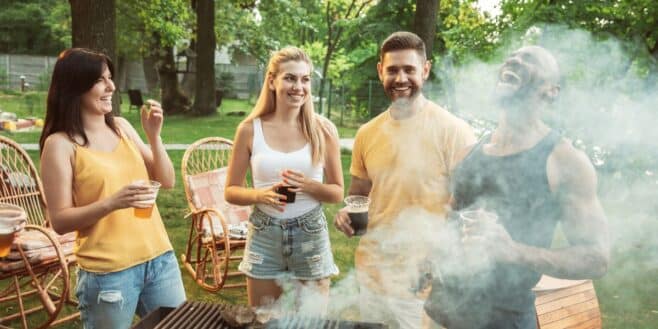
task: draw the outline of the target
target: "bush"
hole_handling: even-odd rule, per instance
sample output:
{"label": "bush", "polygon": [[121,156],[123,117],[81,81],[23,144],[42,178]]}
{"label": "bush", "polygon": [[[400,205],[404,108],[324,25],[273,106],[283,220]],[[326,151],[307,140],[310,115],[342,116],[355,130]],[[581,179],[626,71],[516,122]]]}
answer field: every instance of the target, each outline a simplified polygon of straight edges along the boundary
{"label": "bush", "polygon": [[228,72],[222,72],[219,76],[217,82],[217,88],[223,91],[224,98],[235,98],[235,94],[234,85],[235,77],[232,73]]}

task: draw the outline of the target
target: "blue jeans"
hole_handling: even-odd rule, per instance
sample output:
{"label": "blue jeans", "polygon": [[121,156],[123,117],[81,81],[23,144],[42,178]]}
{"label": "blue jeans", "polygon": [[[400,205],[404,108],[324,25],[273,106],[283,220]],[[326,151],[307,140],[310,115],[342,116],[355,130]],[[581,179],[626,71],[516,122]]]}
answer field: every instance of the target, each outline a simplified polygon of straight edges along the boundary
{"label": "blue jeans", "polygon": [[76,290],[76,295],[79,301],[79,308],[84,329],[125,329],[130,327],[136,312],[141,317],[160,307],[176,307],[183,303],[186,299],[180,271],[173,251],[169,251],[148,261],[121,271],[108,273],[96,273],[78,269],[78,280]]}
{"label": "blue jeans", "polygon": [[320,280],[340,273],[333,259],[326,220],[321,205],[300,216],[288,219],[277,219],[269,216],[255,207],[251,215],[247,243],[242,261],[238,269],[253,279],[276,279],[284,277],[299,280]]}

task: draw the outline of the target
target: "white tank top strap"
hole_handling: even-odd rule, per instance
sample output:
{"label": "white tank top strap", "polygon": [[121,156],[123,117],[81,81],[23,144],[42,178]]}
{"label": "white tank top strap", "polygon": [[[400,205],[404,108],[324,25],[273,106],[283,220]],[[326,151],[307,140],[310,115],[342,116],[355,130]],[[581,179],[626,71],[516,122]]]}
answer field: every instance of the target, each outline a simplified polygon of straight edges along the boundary
{"label": "white tank top strap", "polygon": [[254,153],[260,151],[264,150],[265,146],[264,134],[263,132],[261,120],[260,118],[254,118],[252,122],[253,122],[253,134],[252,149]]}

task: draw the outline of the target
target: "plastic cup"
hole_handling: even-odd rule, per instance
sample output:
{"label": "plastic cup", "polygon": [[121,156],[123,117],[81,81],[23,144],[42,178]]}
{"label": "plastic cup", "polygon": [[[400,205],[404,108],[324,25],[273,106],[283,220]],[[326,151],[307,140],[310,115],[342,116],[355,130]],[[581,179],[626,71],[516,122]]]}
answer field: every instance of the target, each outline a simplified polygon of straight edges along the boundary
{"label": "plastic cup", "polygon": [[160,183],[156,181],[150,180],[145,184],[150,187],[151,192],[150,194],[151,198],[143,201],[140,201],[138,206],[134,208],[134,215],[139,218],[146,219],[150,219],[152,214],[153,208],[154,207],[158,192],[161,185]]}
{"label": "plastic cup", "polygon": [[367,232],[368,220],[368,211],[370,200],[368,197],[364,196],[356,195],[346,197],[344,201],[347,207],[348,215],[350,219],[350,225],[354,231],[354,235],[358,236],[363,235]]}
{"label": "plastic cup", "polygon": [[462,232],[465,232],[466,229],[475,225],[493,223],[497,222],[498,218],[497,214],[487,211],[483,209],[479,209],[475,210],[468,210],[459,212],[459,217],[461,221]]}
{"label": "plastic cup", "polygon": [[20,231],[26,222],[27,217],[25,211],[21,208],[12,204],[0,203],[0,257],[4,257],[8,255],[16,234],[16,232]]}

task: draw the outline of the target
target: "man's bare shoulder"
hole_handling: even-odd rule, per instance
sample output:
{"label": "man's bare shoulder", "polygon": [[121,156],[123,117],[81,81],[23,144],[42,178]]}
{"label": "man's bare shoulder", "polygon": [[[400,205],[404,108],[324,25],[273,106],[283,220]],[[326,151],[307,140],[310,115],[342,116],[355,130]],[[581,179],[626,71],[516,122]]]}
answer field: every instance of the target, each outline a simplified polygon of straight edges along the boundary
{"label": "man's bare shoulder", "polygon": [[596,172],[590,160],[586,154],[572,145],[571,141],[562,138],[556,145],[549,158],[549,165],[554,167],[557,181],[561,185],[566,186],[587,188],[589,186],[596,185]]}

